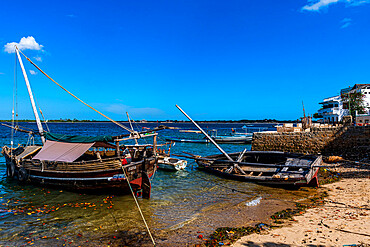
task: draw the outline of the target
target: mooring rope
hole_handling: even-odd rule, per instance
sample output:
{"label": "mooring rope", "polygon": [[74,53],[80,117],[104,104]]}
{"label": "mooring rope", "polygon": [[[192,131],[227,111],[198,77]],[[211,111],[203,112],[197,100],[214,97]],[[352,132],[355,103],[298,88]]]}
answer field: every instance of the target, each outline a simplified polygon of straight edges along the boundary
{"label": "mooring rope", "polygon": [[83,101],[79,98],[73,94],[54,80],[42,70],[32,61],[21,51],[18,49],[19,52],[34,66],[42,73],[48,78],[65,91],[79,101],[90,108],[96,112],[109,120],[117,125],[131,133],[133,133],[133,131],[125,126],[112,119],[99,111]]}
{"label": "mooring rope", "polygon": [[333,228],[324,223],[323,224],[323,220],[321,220],[321,224],[326,227],[330,229],[335,229],[333,230],[341,231],[346,233],[350,233],[364,236],[370,237],[370,235],[369,234],[354,232],[346,230],[341,229]]}
{"label": "mooring rope", "polygon": [[122,169],[126,178],[126,180],[127,182],[133,197],[136,204],[139,210],[141,216],[143,220],[148,232],[152,242],[155,247],[156,245],[154,239],[151,233],[144,216],[140,207],[140,205],[139,205],[133,190],[131,186],[130,182],[123,166],[122,165]]}
{"label": "mooring rope", "polygon": [[350,162],[351,163],[355,163],[357,165],[361,165],[362,164],[366,165],[370,165],[370,163],[363,162],[357,161],[355,161],[344,159],[342,161]]}
{"label": "mooring rope", "polygon": [[[253,193],[249,192],[243,191],[230,187],[229,187],[225,185],[223,185],[210,179],[205,178],[197,175],[194,173],[192,173],[192,175],[199,178],[203,180],[205,180],[216,185],[217,186],[222,187],[228,189],[229,189],[233,192],[237,192],[250,195],[251,194]],[[188,165],[196,164],[195,163],[195,162],[193,162]],[[257,195],[257,193],[253,194],[256,195]]]}
{"label": "mooring rope", "polygon": [[[326,202],[336,204],[345,206],[343,207],[346,208],[350,208],[362,210],[370,210],[370,208],[366,207],[359,207],[353,206],[343,203],[330,200],[323,200]],[[330,205],[325,205],[328,206]],[[334,207],[333,205],[332,207]]]}

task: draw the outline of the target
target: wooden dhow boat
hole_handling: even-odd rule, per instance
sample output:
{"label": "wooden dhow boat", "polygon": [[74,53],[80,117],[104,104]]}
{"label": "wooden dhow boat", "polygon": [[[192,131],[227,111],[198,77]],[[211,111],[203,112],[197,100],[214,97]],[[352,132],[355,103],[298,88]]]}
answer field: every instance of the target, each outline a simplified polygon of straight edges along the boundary
{"label": "wooden dhow boat", "polygon": [[[20,182],[75,191],[80,191],[97,193],[104,192],[125,194],[142,192],[142,197],[149,198],[151,185],[150,179],[156,171],[156,139],[157,133],[153,132],[165,128],[161,126],[149,131],[136,132],[115,121],[88,105],[58,84],[22,53],[35,67],[64,90],[77,99],[130,133],[117,136],[98,136],[92,137],[58,134],[44,131],[35,103],[29,81],[20,56],[21,51],[16,48],[15,52],[22,70],[27,87],[37,125],[38,131],[26,130],[19,126],[14,126],[14,120],[11,127],[13,131],[27,132],[30,136],[39,135],[43,145],[21,145],[13,148],[13,138],[10,145],[2,147],[2,152],[6,160],[7,176],[16,179]],[[153,145],[125,145],[119,143],[125,140],[143,138],[153,136]],[[13,110],[13,121],[14,119],[14,108]]]}
{"label": "wooden dhow boat", "polygon": [[2,147],[2,152],[6,160],[7,170],[7,177],[14,178],[20,182],[74,191],[101,193],[130,194],[130,185],[134,193],[143,190],[143,197],[149,197],[150,193],[150,179],[156,171],[156,156],[152,145],[135,145],[129,146],[121,145],[117,146],[112,144],[116,137],[108,136],[87,137],[79,136],[69,136],[44,132],[46,139],[44,145],[37,145],[21,146],[14,148],[6,146]]}

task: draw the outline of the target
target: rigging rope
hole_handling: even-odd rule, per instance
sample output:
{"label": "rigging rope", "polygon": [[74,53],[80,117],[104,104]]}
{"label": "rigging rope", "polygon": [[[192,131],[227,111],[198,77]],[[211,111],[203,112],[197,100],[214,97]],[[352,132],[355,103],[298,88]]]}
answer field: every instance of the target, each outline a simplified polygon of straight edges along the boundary
{"label": "rigging rope", "polygon": [[133,196],[135,202],[139,210],[141,216],[143,220],[148,232],[152,242],[154,246],[156,245],[153,237],[148,226],[144,216],[140,207],[137,200],[133,190],[132,188],[129,180],[125,170],[123,166],[122,165],[122,169],[126,178],[126,180],[129,186],[131,192]]}
{"label": "rigging rope", "polygon": [[13,90],[13,94],[12,117],[12,122],[11,127],[12,125],[11,136],[11,157],[13,157],[13,150],[14,132],[14,120],[15,108],[15,100],[16,82],[17,70],[16,72],[17,66],[17,58],[15,54],[14,74],[14,81]]}
{"label": "rigging rope", "polygon": [[[205,180],[209,182],[214,184],[214,185],[228,189],[229,189],[233,192],[236,192],[244,194],[252,195],[254,196],[259,194],[255,193],[254,194],[248,191],[244,191],[240,190],[230,187],[227,186],[210,179],[208,179],[204,177],[199,176],[194,173],[192,173],[192,175],[199,178],[203,180]],[[188,165],[192,165],[196,163],[197,162],[193,162]]]}
{"label": "rigging rope", "polygon": [[133,131],[125,126],[107,116],[91,106],[80,99],[65,88],[54,80],[42,70],[33,62],[21,51],[19,50],[20,53],[34,66],[42,73],[48,78],[61,88],[73,97],[96,112],[109,120],[117,125],[131,133],[133,133]]}
{"label": "rigging rope", "polygon": [[45,125],[48,130],[49,133],[50,131],[50,130],[47,124],[47,122],[44,116],[40,106],[39,105],[36,97],[34,95],[35,102],[37,106],[39,109],[39,111],[43,119],[43,121]]}

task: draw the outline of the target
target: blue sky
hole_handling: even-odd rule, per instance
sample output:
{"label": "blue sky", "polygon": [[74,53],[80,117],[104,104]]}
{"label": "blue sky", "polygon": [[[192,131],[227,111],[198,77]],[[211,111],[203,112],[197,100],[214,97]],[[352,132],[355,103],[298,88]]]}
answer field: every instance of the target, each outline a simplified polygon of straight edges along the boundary
{"label": "blue sky", "polygon": [[[23,52],[58,82],[85,101],[116,120],[126,120],[125,112],[128,111],[133,119],[163,120],[170,119],[186,119],[174,105],[178,104],[196,120],[234,119],[296,119],[302,116],[302,100],[305,105],[306,113],[313,114],[318,110],[320,101],[324,98],[338,94],[340,89],[358,83],[368,83],[370,76],[370,1],[358,0],[297,0],[275,1],[271,0],[211,1],[194,0],[177,1],[3,1],[0,10],[0,49],[0,119],[11,119],[14,78],[14,53],[9,53],[12,42],[18,42]],[[24,60],[35,95],[46,119],[72,118],[83,119],[104,119],[60,89]],[[32,118],[32,113],[19,67],[17,77],[19,118]]]}

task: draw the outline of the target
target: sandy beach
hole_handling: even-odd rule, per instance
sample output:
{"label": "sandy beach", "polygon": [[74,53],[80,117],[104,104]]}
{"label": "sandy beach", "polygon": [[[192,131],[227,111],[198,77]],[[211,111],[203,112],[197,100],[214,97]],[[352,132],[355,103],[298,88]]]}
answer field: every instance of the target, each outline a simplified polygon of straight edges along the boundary
{"label": "sandy beach", "polygon": [[294,221],[286,222],[284,227],[276,229],[272,229],[264,231],[260,234],[252,234],[241,238],[233,245],[234,247],[251,246],[370,246],[370,200],[369,165],[356,163],[349,164],[334,165],[331,169],[335,171],[340,172],[343,178],[339,181],[331,184],[324,185],[320,188],[327,191],[329,195],[325,200],[325,204],[321,206],[309,209],[304,214],[294,217]]}

